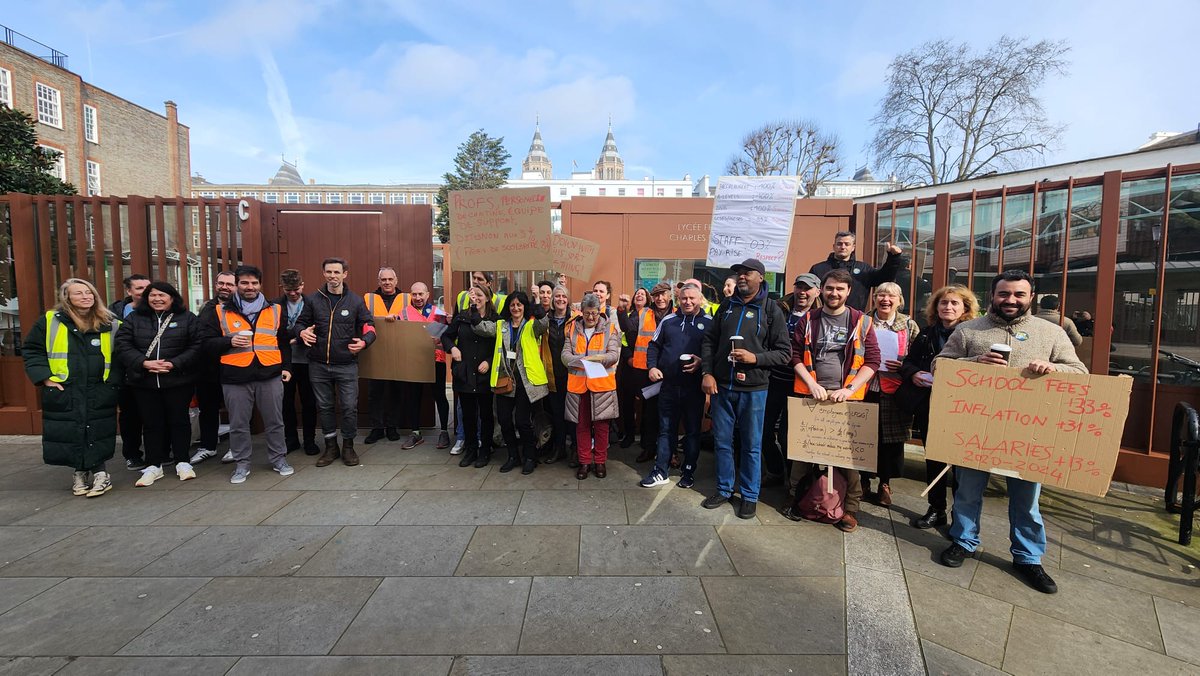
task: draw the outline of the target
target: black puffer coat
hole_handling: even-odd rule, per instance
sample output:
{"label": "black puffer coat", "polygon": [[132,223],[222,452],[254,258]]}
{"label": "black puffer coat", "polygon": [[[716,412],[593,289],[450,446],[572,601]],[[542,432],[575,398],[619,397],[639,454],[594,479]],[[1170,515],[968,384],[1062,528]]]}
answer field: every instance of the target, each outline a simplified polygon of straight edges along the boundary
{"label": "black puffer coat", "polygon": [[[80,471],[92,469],[114,456],[118,394],[124,372],[114,354],[107,381],[103,378],[104,362],[100,346],[101,333],[111,332],[112,327],[103,327],[101,332],[80,332],[68,316],[60,313],[58,318],[68,329],[68,377],[61,390],[49,387],[41,387],[43,458],[45,464],[67,466]],[[27,375],[36,385],[51,377],[46,346],[47,321],[44,314],[29,332],[24,344],[22,354]]]}
{"label": "black puffer coat", "polygon": [[[481,336],[472,331],[472,326],[481,320],[479,313],[474,307],[468,311],[460,311],[455,314],[448,329],[441,336],[442,345],[451,364],[452,383],[454,391],[466,394],[476,394],[490,389],[490,372],[481,374],[477,371],[481,362],[490,362],[493,356],[495,343],[494,338]],[[456,346],[462,354],[462,361],[453,361],[449,353]],[[489,317],[481,318],[494,322],[499,320],[499,316],[493,312]]]}
{"label": "black puffer coat", "polygon": [[[145,353],[159,331],[160,321],[167,313],[160,315],[147,308],[140,308],[123,321],[116,337],[115,358],[120,361],[125,371],[125,382],[132,387],[148,389],[167,389],[194,383],[199,377],[202,353],[198,317],[187,310],[172,315],[166,329],[151,355],[147,357]],[[170,361],[174,368],[166,374],[148,373],[141,364],[148,359],[160,359]]]}

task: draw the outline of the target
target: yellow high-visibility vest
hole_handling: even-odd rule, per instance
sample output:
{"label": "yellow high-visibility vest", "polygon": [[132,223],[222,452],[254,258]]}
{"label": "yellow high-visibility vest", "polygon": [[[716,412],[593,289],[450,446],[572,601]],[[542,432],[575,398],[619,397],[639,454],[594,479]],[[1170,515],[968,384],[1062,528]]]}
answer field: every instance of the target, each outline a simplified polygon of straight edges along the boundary
{"label": "yellow high-visibility vest", "polygon": [[[47,311],[46,316],[47,327],[46,332],[46,349],[49,367],[52,374],[50,378],[51,382],[64,383],[69,377],[68,355],[69,349],[68,334],[70,330],[59,320],[56,311]],[[108,381],[111,372],[113,335],[119,326],[120,322],[114,319],[112,328],[107,332],[101,332],[99,340],[104,363],[103,380]]]}

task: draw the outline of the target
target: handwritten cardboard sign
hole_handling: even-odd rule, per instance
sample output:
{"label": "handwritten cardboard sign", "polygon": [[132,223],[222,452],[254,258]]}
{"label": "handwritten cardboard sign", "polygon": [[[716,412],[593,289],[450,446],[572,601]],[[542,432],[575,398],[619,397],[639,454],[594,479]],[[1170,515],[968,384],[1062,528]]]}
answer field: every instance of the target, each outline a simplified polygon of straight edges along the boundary
{"label": "handwritten cardboard sign", "polygon": [[590,281],[593,267],[599,255],[600,245],[589,240],[556,233],[552,238],[553,263],[551,269],[573,278],[585,281]]}
{"label": "handwritten cardboard sign", "polygon": [[788,398],[788,459],[872,472],[877,471],[878,405],[856,401],[836,403],[820,402],[811,398]]}
{"label": "handwritten cardboard sign", "polygon": [[768,272],[784,272],[795,212],[795,206],[799,183],[796,177],[774,176],[753,177],[720,177],[718,184],[709,236],[707,265],[727,268],[748,258],[760,259]]}
{"label": "handwritten cardboard sign", "polygon": [[534,188],[452,191],[449,196],[451,259],[454,268],[464,270],[545,270],[552,265],[550,191],[548,187]]}
{"label": "handwritten cardboard sign", "polygon": [[435,362],[433,338],[427,329],[428,323],[403,321],[389,322],[380,320],[375,323],[376,339],[369,348],[361,353],[358,361],[360,377],[371,379],[431,383],[435,382]]}
{"label": "handwritten cardboard sign", "polygon": [[1132,378],[1059,373],[1036,376],[1019,369],[979,364],[972,362],[942,360],[937,366],[930,406],[930,426],[924,450],[928,459],[1019,478],[1090,495],[1105,496],[1113,474],[1129,405]]}

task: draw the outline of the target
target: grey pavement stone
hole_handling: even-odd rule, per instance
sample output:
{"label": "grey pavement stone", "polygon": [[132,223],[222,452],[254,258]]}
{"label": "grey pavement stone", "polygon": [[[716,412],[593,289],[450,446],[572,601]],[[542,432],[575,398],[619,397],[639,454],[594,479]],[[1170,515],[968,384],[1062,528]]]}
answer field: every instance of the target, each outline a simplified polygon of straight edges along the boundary
{"label": "grey pavement stone", "polygon": [[314,576],[448,576],[454,574],[475,528],[467,526],[348,526],[343,528],[297,571],[295,575]]}
{"label": "grey pavement stone", "polygon": [[380,520],[378,525],[505,525],[512,524],[522,497],[521,492],[507,491],[408,491]]}
{"label": "grey pavement stone", "polygon": [[662,658],[664,676],[727,676],[731,674],[752,674],[766,676],[791,676],[797,674],[808,676],[841,676],[847,673],[846,658],[840,655],[709,655],[699,656],[677,655],[666,655]]}
{"label": "grey pavement stone", "polygon": [[541,525],[626,524],[625,500],[622,492],[601,490],[580,490],[575,491],[531,490],[525,492],[515,519],[516,525]]}
{"label": "grey pavement stone", "polygon": [[446,676],[452,665],[454,658],[449,656],[356,656],[352,657],[244,657],[228,672],[228,676]]}
{"label": "grey pavement stone", "polygon": [[227,576],[278,576],[291,574],[307,561],[338,531],[338,527],[272,526],[215,526],[206,529],[183,545],[139,571],[144,575],[204,575],[216,577]]}
{"label": "grey pavement stone", "polygon": [[724,653],[725,648],[699,579],[691,577],[557,577],[535,578],[520,639],[520,653],[525,654],[689,654]]}
{"label": "grey pavement stone", "polygon": [[325,467],[309,467],[297,470],[294,474],[275,485],[272,490],[376,490],[383,488],[400,470],[396,465],[362,464],[350,468],[339,462]]}
{"label": "grey pavement stone", "polygon": [[303,493],[263,521],[263,525],[374,525],[393,507],[404,491],[312,491]]}
{"label": "grey pavement stone", "polygon": [[[652,467],[652,463],[634,464],[631,459],[627,462],[615,461],[611,455],[606,465],[607,473],[605,479],[599,479],[592,474],[584,481],[578,481],[574,476],[575,470],[568,468],[565,463],[548,466],[547,469],[552,472],[568,474],[570,479],[576,481],[582,490],[620,490],[637,487],[637,483],[641,481]],[[678,480],[678,476],[672,476],[672,484]]]}
{"label": "grey pavement stone", "polygon": [[[180,483],[177,490],[186,491],[210,491],[233,492],[268,490],[285,479],[262,462],[252,464],[250,474],[243,484],[231,484],[229,480],[235,468],[235,464],[221,464],[215,457],[195,466],[198,478]],[[296,471],[300,470],[294,453],[289,456],[289,463],[294,464]]]}
{"label": "grey pavement stone", "polygon": [[515,575],[544,576],[579,575],[580,547],[580,526],[551,525],[547,526],[477,526],[455,574],[462,576],[510,576]]}
{"label": "grey pavement stone", "polygon": [[2,567],[25,556],[55,543],[80,531],[82,527],[66,526],[0,526],[0,574],[3,574]]}
{"label": "grey pavement stone", "polygon": [[65,484],[54,490],[12,490],[0,491],[0,525],[8,525],[37,514],[45,510],[68,500],[84,500],[88,499],[75,496],[69,491],[69,484]]}
{"label": "grey pavement stone", "polygon": [[101,525],[146,525],[198,499],[203,493],[186,491],[114,490],[103,496],[91,499],[71,496],[70,500],[54,505],[20,521],[17,525],[78,525],[82,526]]}
{"label": "grey pavement stone", "polygon": [[712,510],[705,509],[700,506],[706,496],[692,490],[674,488],[670,489],[651,489],[635,488],[625,491],[629,523],[639,525],[757,525],[757,519],[743,520],[736,517],[735,510],[736,500]]}
{"label": "grey pavement stone", "polygon": [[579,556],[581,575],[635,575],[639,576],[660,575],[734,575],[736,571],[716,531],[710,526],[583,526]]}
{"label": "grey pavement stone", "polygon": [[850,675],[869,676],[880,674],[923,676],[925,669],[921,656],[920,646],[903,574],[884,572],[851,564],[846,567],[846,601],[847,635],[851,638],[846,643],[848,671]]}
{"label": "grey pavement stone", "polygon": [[900,518],[893,510],[893,526],[896,537],[896,543],[904,569],[964,588],[968,588],[978,565],[978,559],[974,557],[967,558],[960,568],[950,568],[940,563],[939,556],[950,544],[944,529],[936,529],[922,530],[914,528],[905,521],[901,523]]}
{"label": "grey pavement stone", "polygon": [[[1005,653],[1003,670],[1017,676],[1028,674],[1069,674],[1095,670],[1115,674],[1195,674],[1195,667],[1179,660],[1121,641],[1018,607],[1014,611],[1013,619],[1008,637],[1008,645],[1014,647]],[[1028,646],[1042,646],[1040,650],[1029,650]]]}
{"label": "grey pavement stone", "polygon": [[[930,640],[961,654],[994,667],[1001,668],[1005,653],[1008,627],[1012,619],[1013,608],[1011,604],[915,573],[906,573],[910,598],[920,638]],[[964,631],[964,627],[971,627],[971,631]]]}
{"label": "grey pavement stone", "polygon": [[[368,446],[359,441],[356,448],[364,462],[380,465],[441,464],[448,464],[451,459],[447,449],[436,449],[436,434],[432,439],[427,436],[423,444],[413,449],[403,451],[400,447],[402,442],[381,442]],[[458,456],[454,456],[454,463],[457,467]]]}
{"label": "grey pavement stone", "polygon": [[63,581],[63,578],[30,577],[32,578],[22,578],[0,579],[0,615]]}
{"label": "grey pavement stone", "polygon": [[864,502],[858,513],[859,528],[853,533],[845,535],[845,559],[847,564],[886,573],[899,574],[902,568],[890,515],[888,509]]}
{"label": "grey pavement stone", "polygon": [[927,673],[931,676],[1004,676],[1004,672],[960,654],[931,641],[923,640],[922,645]]}
{"label": "grey pavement stone", "polygon": [[1187,606],[1175,601],[1154,597],[1154,602],[1166,654],[1172,657],[1187,661],[1194,665],[1200,666],[1200,643],[1197,639],[1197,633],[1200,629],[1200,609]]}
{"label": "grey pavement stone", "polygon": [[215,579],[125,646],[119,654],[129,655],[325,655],[378,585],[378,578],[319,578],[263,578],[249,579],[223,578]]}
{"label": "grey pavement stone", "polygon": [[[0,475],[0,491],[18,490],[25,491],[31,490],[66,491],[67,496],[74,497],[70,492],[72,481],[72,469],[67,467],[39,464],[24,467],[19,471]],[[121,477],[114,475],[114,481]]]}
{"label": "grey pavement stone", "polygon": [[484,490],[564,490],[593,489],[593,484],[603,483],[609,479],[597,480],[591,477],[586,481],[579,481],[575,478],[574,470],[569,470],[564,463],[556,463],[552,465],[539,465],[536,471],[529,475],[522,475],[518,468],[506,473],[500,473],[499,468],[507,456],[505,450],[493,454],[492,462],[487,469],[488,473],[481,487]]}
{"label": "grey pavement stone", "polygon": [[66,657],[0,657],[0,676],[49,676],[57,672],[70,662]]}
{"label": "grey pavement stone", "polygon": [[436,465],[428,464],[416,465],[418,464],[407,465],[383,488],[399,490],[478,490],[484,482],[486,474],[473,468],[461,468],[455,463]]}
{"label": "grey pavement stone", "polygon": [[0,654],[13,656],[102,655],[112,654],[208,582],[208,578],[78,578],[67,580],[41,594],[37,598],[6,613],[0,623]]}
{"label": "grey pavement stone", "polygon": [[166,554],[203,530],[198,527],[119,526],[107,527],[93,526],[0,569],[0,576],[54,576],[77,577],[131,576],[151,562]]}
{"label": "grey pavement stone", "polygon": [[[842,577],[705,577],[702,582],[729,653],[768,654],[844,654],[846,649],[846,607]],[[799,608],[805,609],[801,614],[793,611]]]}
{"label": "grey pavement stone", "polygon": [[344,655],[393,654],[419,655],[428,654],[515,654],[522,631],[522,620],[529,594],[530,578],[391,578],[384,580],[331,652]]}
{"label": "grey pavement stone", "polygon": [[27,461],[17,462],[0,460],[0,476],[21,472],[32,469],[36,467],[42,466],[42,463],[37,461]]}
{"label": "grey pavement stone", "polygon": [[596,674],[618,674],[622,676],[663,676],[659,657],[649,656],[461,656],[456,658],[450,676],[592,676]]}
{"label": "grey pavement stone", "polygon": [[209,493],[180,509],[156,521],[154,525],[206,526],[219,525],[255,525],[273,514],[301,494],[293,491],[248,490],[235,492],[215,492]]}
{"label": "grey pavement stone", "polygon": [[807,523],[799,526],[765,526],[754,528],[722,526],[716,529],[740,576],[843,576],[843,539],[851,537],[826,524]]}
{"label": "grey pavement stone", "polygon": [[165,674],[184,674],[199,676],[224,676],[237,660],[237,657],[82,657],[72,662],[61,671],[57,672],[56,676],[103,676]]}
{"label": "grey pavement stone", "polygon": [[1170,542],[1160,540],[1157,551],[1141,551],[1136,548],[1125,549],[1116,544],[1104,544],[1067,535],[1063,539],[1063,545],[1061,569],[1167,598],[1182,601],[1192,606],[1200,607],[1200,569],[1196,554],[1179,553]]}

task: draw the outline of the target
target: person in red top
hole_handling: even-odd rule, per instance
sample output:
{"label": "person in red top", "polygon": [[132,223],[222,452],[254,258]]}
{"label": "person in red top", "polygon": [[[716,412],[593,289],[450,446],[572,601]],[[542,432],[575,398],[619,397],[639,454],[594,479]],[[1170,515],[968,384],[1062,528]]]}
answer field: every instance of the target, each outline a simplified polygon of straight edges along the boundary
{"label": "person in red top", "polygon": [[[446,378],[445,353],[442,349],[440,337],[432,337],[435,345],[435,381],[432,385],[434,402],[436,406],[440,425],[440,432],[437,444],[438,449],[448,448],[451,442],[447,429],[449,403],[446,394]],[[429,302],[429,290],[426,284],[417,281],[410,289],[409,302],[395,318],[388,318],[388,321],[408,321],[448,323],[446,313]],[[401,448],[405,450],[412,449],[423,442],[420,419],[423,397],[430,383],[404,382],[402,386],[405,392],[402,416],[407,418],[407,424],[402,418],[401,427],[408,426],[412,432]]]}

